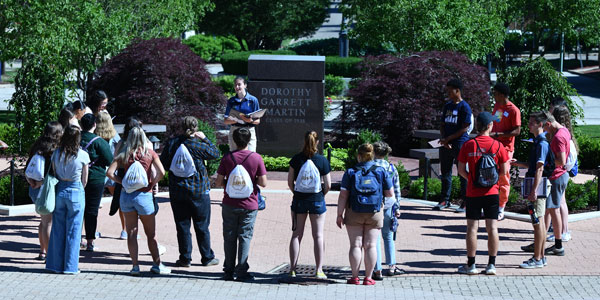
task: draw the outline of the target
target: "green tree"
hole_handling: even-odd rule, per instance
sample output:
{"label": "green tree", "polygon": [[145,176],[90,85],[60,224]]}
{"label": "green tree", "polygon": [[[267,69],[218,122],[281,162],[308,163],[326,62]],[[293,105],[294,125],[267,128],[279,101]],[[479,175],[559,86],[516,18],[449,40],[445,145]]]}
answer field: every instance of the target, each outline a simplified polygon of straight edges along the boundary
{"label": "green tree", "polygon": [[326,19],[329,0],[213,0],[215,8],[212,12],[208,12],[205,17],[198,22],[198,30],[210,34],[225,36],[232,35],[236,37],[241,48],[246,50],[263,49],[278,49],[284,39],[307,36],[315,32]]}
{"label": "green tree", "polygon": [[374,46],[386,44],[403,53],[434,50],[446,50],[462,52],[473,60],[480,60],[490,53],[496,53],[498,49],[503,43],[505,29],[502,16],[506,10],[506,2],[489,0],[380,0],[375,2],[370,0],[343,0],[340,8],[346,17],[350,18],[350,34],[363,44]]}
{"label": "green tree", "polygon": [[507,83],[511,88],[511,92],[510,101],[514,103],[521,111],[521,135],[516,138],[515,149],[515,156],[520,160],[525,160],[530,144],[522,142],[522,139],[529,139],[528,122],[530,113],[548,109],[551,100],[556,97],[561,97],[566,100],[573,120],[583,119],[584,115],[584,110],[571,98],[578,96],[577,92],[566,80],[561,74],[555,71],[551,64],[546,61],[542,56],[518,66],[512,67],[498,72],[498,80]]}

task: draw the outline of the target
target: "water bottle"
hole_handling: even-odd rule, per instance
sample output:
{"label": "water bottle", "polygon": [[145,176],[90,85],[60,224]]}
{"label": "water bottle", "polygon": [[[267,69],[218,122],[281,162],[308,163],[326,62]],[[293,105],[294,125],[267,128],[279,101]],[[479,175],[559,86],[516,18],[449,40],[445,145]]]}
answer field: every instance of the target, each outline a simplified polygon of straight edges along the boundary
{"label": "water bottle", "polygon": [[531,220],[532,224],[536,225],[539,224],[539,219],[536,213],[535,214],[534,206],[532,202],[528,202],[528,212],[531,218]]}

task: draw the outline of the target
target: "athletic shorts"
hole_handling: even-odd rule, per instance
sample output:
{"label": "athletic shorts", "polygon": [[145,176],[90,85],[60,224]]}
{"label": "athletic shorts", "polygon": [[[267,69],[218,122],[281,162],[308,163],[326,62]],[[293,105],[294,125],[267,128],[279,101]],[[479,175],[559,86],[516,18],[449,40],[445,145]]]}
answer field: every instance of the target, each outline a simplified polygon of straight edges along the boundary
{"label": "athletic shorts", "polygon": [[499,195],[497,194],[495,195],[491,195],[479,197],[466,197],[466,218],[468,219],[477,220],[482,219],[482,209],[483,211],[483,219],[497,219],[499,212]]}
{"label": "athletic shorts", "polygon": [[345,211],[344,224],[350,226],[366,226],[372,228],[376,228],[381,229],[383,226],[383,207],[379,212],[375,213],[359,213],[353,212],[351,208],[347,208]]}
{"label": "athletic shorts", "polygon": [[551,190],[546,202],[546,208],[548,209],[555,208],[559,208],[563,197],[565,193],[566,188],[569,181],[569,176],[568,172],[566,172],[555,180],[550,180],[551,184]]}
{"label": "athletic shorts", "polygon": [[291,210],[297,214],[322,214],[326,212],[326,204],[324,200],[320,201],[292,200]]}

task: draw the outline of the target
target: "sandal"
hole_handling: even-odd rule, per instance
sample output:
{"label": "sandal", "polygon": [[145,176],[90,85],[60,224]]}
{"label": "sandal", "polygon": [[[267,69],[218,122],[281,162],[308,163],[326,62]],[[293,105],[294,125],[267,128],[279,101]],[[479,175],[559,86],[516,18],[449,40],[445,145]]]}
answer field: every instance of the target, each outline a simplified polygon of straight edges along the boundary
{"label": "sandal", "polygon": [[376,281],[370,278],[365,277],[363,281],[363,285],[375,285],[376,283]]}
{"label": "sandal", "polygon": [[359,277],[350,277],[352,278],[348,279],[346,283],[349,284],[355,285],[359,285],[360,283]]}
{"label": "sandal", "polygon": [[394,267],[387,270],[387,274],[386,275],[391,277],[394,276],[398,275],[402,275],[406,273],[405,271],[395,266]]}

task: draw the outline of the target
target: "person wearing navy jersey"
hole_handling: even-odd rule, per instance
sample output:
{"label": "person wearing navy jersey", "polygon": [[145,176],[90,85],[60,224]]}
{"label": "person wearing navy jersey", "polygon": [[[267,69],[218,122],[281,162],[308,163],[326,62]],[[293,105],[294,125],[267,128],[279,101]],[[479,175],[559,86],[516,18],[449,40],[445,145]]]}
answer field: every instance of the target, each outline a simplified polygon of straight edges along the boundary
{"label": "person wearing navy jersey", "polygon": [[[452,181],[452,168],[457,158],[462,146],[468,139],[468,133],[471,123],[471,109],[467,102],[462,99],[461,90],[463,86],[459,79],[450,79],[446,85],[446,90],[450,100],[443,106],[440,131],[442,138],[439,143],[443,146],[439,150],[441,173],[442,188],[441,192],[442,200],[432,209],[437,210],[450,207],[450,200]],[[465,178],[459,177],[460,181],[461,197],[464,200],[465,195],[467,182]],[[463,202],[456,212],[464,212],[464,201]]]}
{"label": "person wearing navy jersey", "polygon": [[[231,151],[237,150],[237,147],[233,140],[233,132],[237,129],[243,127],[248,128],[251,134],[251,138],[247,149],[256,153],[256,146],[257,142],[255,128],[256,125],[260,124],[260,119],[256,119],[245,116],[260,109],[259,103],[257,98],[247,92],[247,85],[246,80],[242,77],[235,77],[234,84],[236,95],[230,98],[227,102],[226,110],[224,116],[224,123],[227,125],[231,125],[228,138],[228,142],[230,150]],[[230,115],[232,109],[233,109],[241,113],[239,117],[240,118]]]}

